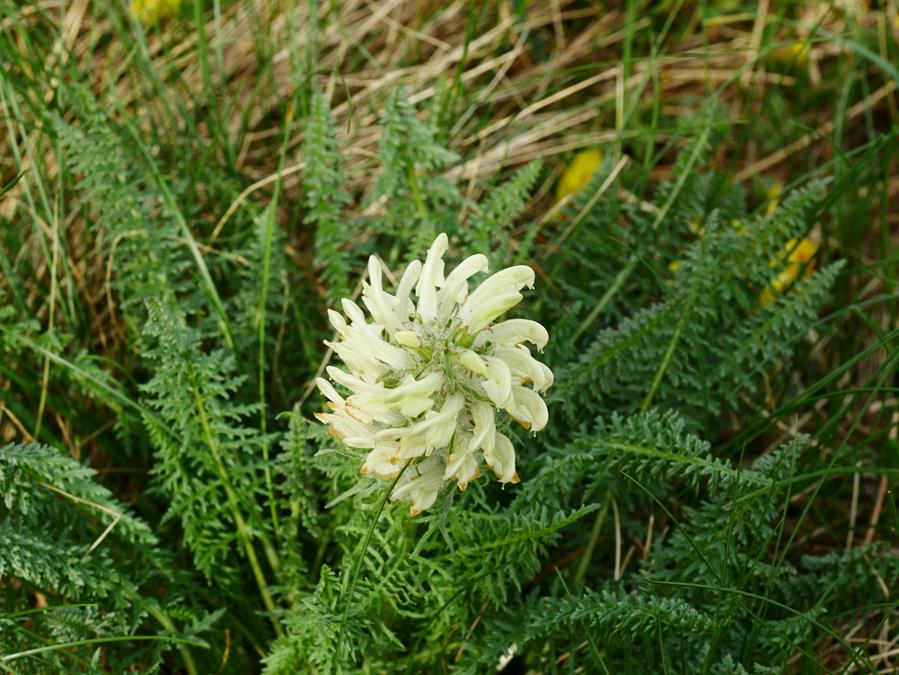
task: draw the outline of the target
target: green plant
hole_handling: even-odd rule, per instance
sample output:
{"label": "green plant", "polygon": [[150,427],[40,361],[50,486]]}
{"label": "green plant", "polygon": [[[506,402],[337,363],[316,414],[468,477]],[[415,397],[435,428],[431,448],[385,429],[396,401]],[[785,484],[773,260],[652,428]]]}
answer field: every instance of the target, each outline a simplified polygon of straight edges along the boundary
{"label": "green plant", "polygon": [[[896,262],[890,230],[894,134],[872,109],[852,125],[880,77],[894,78],[895,43],[849,11],[807,32],[824,84],[814,90],[790,64],[772,65],[768,81],[808,86],[812,103],[744,86],[736,99],[731,88],[778,49],[776,31],[802,25],[793,6],[760,22],[753,53],[713,42],[754,17],[757,7],[682,3],[638,12],[638,2],[607,9],[614,31],[591,9],[563,1],[559,14],[520,3],[480,3],[461,20],[441,5],[382,12],[387,5],[198,3],[148,30],[112,4],[56,15],[46,8],[0,10],[0,102],[10,150],[0,173],[0,434],[0,624],[0,669],[12,672],[366,673],[597,672],[747,673],[881,669],[895,642],[898,516],[895,505]],[[368,448],[348,448],[312,418],[326,406],[313,384],[332,360],[327,310],[358,293],[370,297],[369,254],[394,271],[423,253],[439,233],[447,233],[447,262],[482,253],[494,268],[527,264],[536,283],[512,316],[540,321],[550,335],[541,359],[553,370],[546,428],[538,437],[508,425],[521,483],[473,478],[440,488],[432,506],[415,517],[388,498],[396,484],[360,474]],[[558,147],[580,148],[600,137],[606,159],[587,185],[559,205],[548,205]],[[735,177],[734,155],[775,154],[789,148],[792,185],[773,203],[764,182]],[[826,95],[839,100],[828,130],[832,156],[799,141]],[[661,75],[674,48],[687,63],[674,80],[702,71],[708,79],[675,101]],[[391,64],[458,64],[430,88],[384,66]],[[564,38],[574,28],[596,49],[574,65],[566,59],[584,47]],[[796,268],[790,254],[807,239],[816,254]],[[508,37],[536,68],[505,54]],[[571,114],[599,127],[567,132]],[[882,224],[875,242],[865,227],[874,211]],[[113,42],[102,68],[88,59]],[[391,42],[381,30],[428,43]]]}

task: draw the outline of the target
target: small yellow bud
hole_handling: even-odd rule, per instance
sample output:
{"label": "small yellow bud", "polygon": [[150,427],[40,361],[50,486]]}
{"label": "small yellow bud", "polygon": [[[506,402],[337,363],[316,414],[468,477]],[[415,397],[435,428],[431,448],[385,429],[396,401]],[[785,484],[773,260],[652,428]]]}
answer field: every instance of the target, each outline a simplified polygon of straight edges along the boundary
{"label": "small yellow bud", "polygon": [[394,333],[394,338],[397,343],[403,346],[414,349],[419,349],[422,344],[420,337],[414,331],[402,330]]}
{"label": "small yellow bud", "polygon": [[486,373],[487,367],[483,359],[473,351],[469,350],[465,350],[458,358],[460,364],[475,374],[482,375]]}
{"label": "small yellow bud", "polygon": [[766,196],[767,203],[765,209],[765,215],[770,216],[779,206],[783,190],[783,186],[779,183],[775,182],[767,189]]}

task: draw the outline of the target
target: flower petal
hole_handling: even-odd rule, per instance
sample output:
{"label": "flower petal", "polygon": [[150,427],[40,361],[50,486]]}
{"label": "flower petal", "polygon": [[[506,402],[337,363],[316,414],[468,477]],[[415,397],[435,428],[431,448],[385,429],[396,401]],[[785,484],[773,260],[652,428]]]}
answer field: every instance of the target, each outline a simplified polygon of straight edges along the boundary
{"label": "flower petal", "polygon": [[481,382],[485,392],[492,402],[498,407],[503,408],[509,403],[511,398],[512,380],[511,370],[506,362],[501,359],[491,356],[485,356],[484,359],[487,365],[487,369]]}
{"label": "flower petal", "polygon": [[525,341],[529,341],[537,346],[538,350],[542,350],[548,341],[548,334],[545,328],[538,322],[525,319],[508,319],[478,334],[474,341],[473,346],[478,348],[490,343],[499,346],[516,346]]}
{"label": "flower petal", "polygon": [[516,458],[513,445],[508,437],[501,433],[497,432],[495,436],[495,444],[493,449],[489,454],[485,453],[485,462],[493,471],[496,476],[503,484],[508,483],[516,483],[520,481],[515,469],[515,462]]}
{"label": "flower petal", "polygon": [[490,405],[482,403],[476,403],[471,406],[470,410],[474,426],[473,434],[471,436],[467,450],[469,454],[481,449],[486,453],[492,450],[495,440],[495,433],[496,431],[494,410]]}
{"label": "flower petal", "polygon": [[425,322],[433,322],[437,314],[437,286],[443,284],[443,274],[444,264],[442,257],[448,248],[448,239],[446,234],[441,233],[430,247],[416,287],[416,294],[418,298],[417,312]]}
{"label": "flower petal", "polygon": [[534,273],[530,266],[520,265],[504,269],[487,278],[466,300],[459,312],[459,317],[462,323],[469,328],[469,333],[474,334],[486,327],[489,323],[519,302],[522,297],[519,292],[524,286],[533,287]]}
{"label": "flower petal", "polygon": [[407,470],[401,478],[400,482],[391,494],[391,501],[404,500],[413,502],[409,513],[413,516],[431,507],[436,500],[443,482],[444,462],[440,457],[431,456]]}
{"label": "flower petal", "polygon": [[462,262],[448,275],[445,282],[438,295],[438,314],[443,315],[447,314],[454,304],[462,304],[466,299],[468,292],[467,280],[476,273],[486,272],[489,266],[487,258],[482,254],[475,254]]}
{"label": "flower petal", "polygon": [[444,447],[455,429],[457,417],[464,403],[464,397],[458,393],[447,399],[439,413],[432,413],[423,420],[410,426],[389,428],[378,431],[376,437],[384,439],[398,439],[408,436],[423,436],[427,438],[431,447]]}
{"label": "flower petal", "polygon": [[315,381],[317,386],[323,395],[330,401],[337,404],[343,404],[344,400],[329,381],[319,377]]}
{"label": "flower petal", "polygon": [[553,383],[552,374],[549,368],[539,362],[531,356],[527,347],[521,345],[513,349],[497,349],[494,353],[496,357],[505,361],[509,366],[513,376],[519,379],[522,385],[533,381],[535,391],[544,391]]}
{"label": "flower petal", "polygon": [[548,421],[548,411],[545,403],[540,395],[528,388],[516,384],[512,389],[513,403],[507,408],[512,416],[534,433],[543,429]]}
{"label": "flower petal", "polygon": [[410,295],[420,276],[422,269],[422,263],[416,259],[408,265],[398,285],[396,295],[398,303],[397,312],[402,320],[406,320],[411,312],[414,308]]}
{"label": "flower petal", "polygon": [[367,455],[360,470],[361,473],[366,474],[371,473],[383,479],[391,479],[396,477],[402,468],[402,465],[397,457],[398,449],[396,444],[379,444],[373,449]]}
{"label": "flower petal", "polygon": [[375,256],[370,256],[368,264],[369,282],[363,284],[362,300],[374,320],[385,327],[388,334],[392,336],[400,329],[402,319],[393,311],[398,303],[396,298],[383,290],[382,283],[382,275],[383,269],[381,263]]}

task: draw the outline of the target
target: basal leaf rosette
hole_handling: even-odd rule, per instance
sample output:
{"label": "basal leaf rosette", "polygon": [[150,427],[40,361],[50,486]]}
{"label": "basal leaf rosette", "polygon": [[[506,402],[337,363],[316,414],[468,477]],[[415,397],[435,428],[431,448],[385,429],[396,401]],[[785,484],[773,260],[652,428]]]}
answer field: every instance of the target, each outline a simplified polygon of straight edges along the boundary
{"label": "basal leaf rosette", "polygon": [[[367,283],[363,284],[362,302],[368,315],[353,300],[342,300],[344,315],[329,309],[329,317],[338,337],[327,344],[343,362],[345,369],[329,366],[326,371],[331,381],[318,377],[317,384],[331,411],[315,415],[348,447],[368,450],[360,471],[390,481],[401,473],[390,499],[410,501],[412,516],[432,506],[444,482],[452,479],[463,492],[479,474],[482,460],[503,484],[518,482],[515,452],[510,438],[497,429],[497,414],[506,414],[534,433],[544,428],[549,415],[541,394],[554,382],[551,370],[533,357],[527,342],[542,350],[548,339],[547,330],[537,322],[523,319],[496,320],[522,300],[521,289],[533,287],[534,274],[530,266],[512,266],[491,275],[469,294],[469,278],[489,269],[485,255],[471,255],[445,276],[443,256],[449,247],[446,234],[440,234],[431,246],[424,262],[414,260],[405,270],[392,295],[384,289],[385,271],[377,257],[369,258]],[[350,392],[345,398],[334,384]]]}

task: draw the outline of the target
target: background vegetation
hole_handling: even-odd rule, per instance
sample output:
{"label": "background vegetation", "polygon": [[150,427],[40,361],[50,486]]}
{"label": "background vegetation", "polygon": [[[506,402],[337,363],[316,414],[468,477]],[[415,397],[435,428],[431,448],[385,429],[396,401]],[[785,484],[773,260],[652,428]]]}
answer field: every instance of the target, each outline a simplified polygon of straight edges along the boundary
{"label": "background vegetation", "polygon": [[[13,672],[495,672],[823,672],[889,672],[899,662],[896,363],[897,291],[897,7],[892,2],[666,2],[348,0],[344,2],[184,1],[169,18],[142,22],[120,2],[0,2],[0,144],[0,599],[0,668]],[[322,404],[311,382],[327,361],[325,308],[359,290],[366,257],[377,252],[393,269],[421,253],[439,230],[450,233],[454,255],[487,252],[495,265],[526,261],[538,272],[538,285],[520,311],[549,327],[546,360],[556,373],[546,433],[516,438],[522,484],[505,490],[483,478],[463,495],[447,490],[430,513],[411,519],[403,505],[383,505],[385,484],[358,478],[359,459],[308,420]],[[605,158],[588,185],[556,202],[558,176],[576,152],[598,147]],[[788,258],[804,238],[818,246],[814,258],[792,268]]]}

